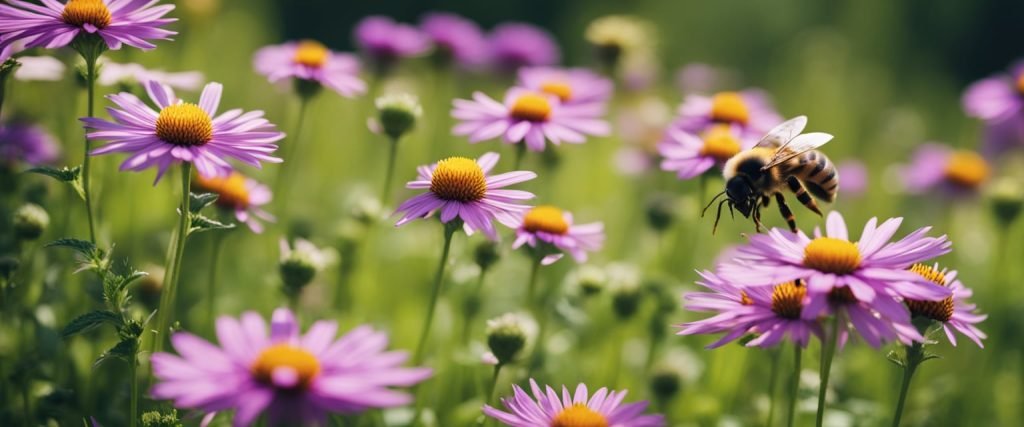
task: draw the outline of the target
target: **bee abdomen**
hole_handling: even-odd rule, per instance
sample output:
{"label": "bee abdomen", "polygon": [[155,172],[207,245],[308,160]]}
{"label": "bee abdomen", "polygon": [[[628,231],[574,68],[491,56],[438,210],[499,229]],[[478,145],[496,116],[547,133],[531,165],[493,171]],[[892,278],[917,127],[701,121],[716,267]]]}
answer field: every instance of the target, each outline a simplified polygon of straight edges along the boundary
{"label": "bee abdomen", "polygon": [[809,151],[799,156],[792,169],[788,173],[796,177],[803,183],[808,191],[817,198],[829,202],[835,201],[839,180],[835,165],[822,153],[818,151]]}

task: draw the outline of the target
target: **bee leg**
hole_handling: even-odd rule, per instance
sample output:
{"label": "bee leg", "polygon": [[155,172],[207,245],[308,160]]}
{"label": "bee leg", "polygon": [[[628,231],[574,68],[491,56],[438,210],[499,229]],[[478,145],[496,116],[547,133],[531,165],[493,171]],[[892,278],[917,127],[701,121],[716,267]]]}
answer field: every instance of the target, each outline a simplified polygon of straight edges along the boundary
{"label": "bee leg", "polygon": [[[713,230],[712,234],[714,235],[716,233],[719,222],[721,217],[723,204],[727,204],[728,200],[722,200],[718,205],[717,209],[716,218],[713,226]],[[730,204],[729,203],[730,210],[732,209],[732,205]]]}
{"label": "bee leg", "polygon": [[755,231],[760,233],[763,225],[760,219],[761,217],[760,206],[755,204],[752,215],[751,216],[755,224]]}
{"label": "bee leg", "polygon": [[775,197],[781,214],[786,221],[790,229],[794,233],[798,231],[794,215],[790,208],[786,202],[784,197],[781,192],[776,192]]}
{"label": "bee leg", "polygon": [[821,216],[823,215],[821,211],[814,200],[813,200],[799,180],[794,176],[790,175],[787,179],[787,183],[790,190],[795,194],[797,198],[805,207]]}

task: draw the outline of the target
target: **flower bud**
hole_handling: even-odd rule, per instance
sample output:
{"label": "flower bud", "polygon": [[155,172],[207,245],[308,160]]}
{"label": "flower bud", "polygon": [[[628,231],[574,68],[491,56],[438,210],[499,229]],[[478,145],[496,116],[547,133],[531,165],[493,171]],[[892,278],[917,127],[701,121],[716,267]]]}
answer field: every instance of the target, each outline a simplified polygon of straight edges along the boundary
{"label": "flower bud", "polygon": [[682,383],[682,379],[678,371],[668,366],[657,366],[653,371],[649,380],[649,387],[651,392],[655,399],[661,402],[666,402],[670,400],[680,391]]}
{"label": "flower bud", "polygon": [[611,264],[607,270],[609,287],[612,293],[612,303],[614,311],[620,318],[625,319],[632,317],[638,311],[642,296],[640,282],[640,272],[635,266],[624,264]]}
{"label": "flower bud", "polygon": [[602,268],[590,265],[584,265],[577,270],[575,277],[577,286],[583,296],[594,296],[601,292],[604,288],[607,282],[607,277],[605,272]]}
{"label": "flower bud", "polygon": [[597,60],[607,69],[611,70],[616,68],[624,57],[636,54],[640,51],[652,49],[655,39],[653,26],[647,21],[629,15],[610,15],[596,19],[589,24],[585,31],[585,38],[594,48]]}
{"label": "flower bud", "polygon": [[163,413],[159,411],[154,411],[146,412],[141,415],[141,423],[143,427],[179,427],[183,425],[180,421],[176,410],[172,408],[169,412]]}
{"label": "flower bud", "polygon": [[297,295],[307,285],[312,282],[317,273],[323,270],[333,258],[331,252],[319,249],[309,242],[303,239],[296,239],[294,247],[289,247],[287,240],[282,239],[280,243],[281,253],[279,268],[286,295]]}
{"label": "flower bud", "polygon": [[646,216],[650,227],[658,232],[662,232],[671,227],[676,218],[676,211],[675,200],[670,196],[666,194],[656,194],[648,200],[646,208]]}
{"label": "flower bud", "polygon": [[1019,180],[1010,177],[1006,177],[993,184],[989,196],[993,213],[1001,226],[1006,227],[1012,224],[1020,216],[1024,202],[1024,191]]}
{"label": "flower bud", "polygon": [[474,260],[479,267],[483,270],[487,270],[499,260],[501,256],[497,242],[493,242],[489,240],[486,240],[475,247],[474,254]]}
{"label": "flower bud", "polygon": [[422,108],[416,96],[405,93],[393,94],[385,95],[376,99],[375,104],[379,112],[379,123],[383,132],[393,140],[397,141],[402,136],[414,127],[418,118],[422,115]]}
{"label": "flower bud", "polygon": [[29,203],[18,208],[14,213],[12,221],[15,234],[18,239],[23,240],[34,240],[40,237],[49,225],[49,217],[46,211],[42,207]]}
{"label": "flower bud", "polygon": [[512,362],[522,353],[528,342],[532,324],[532,320],[523,315],[515,313],[507,313],[496,318],[487,321],[486,333],[488,346],[491,352],[501,365]]}

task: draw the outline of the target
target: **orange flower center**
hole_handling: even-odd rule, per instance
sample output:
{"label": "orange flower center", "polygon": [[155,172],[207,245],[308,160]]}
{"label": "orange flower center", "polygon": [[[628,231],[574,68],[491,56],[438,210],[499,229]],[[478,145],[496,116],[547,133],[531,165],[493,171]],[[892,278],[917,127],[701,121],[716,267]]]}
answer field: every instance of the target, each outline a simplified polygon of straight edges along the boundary
{"label": "orange flower center", "polygon": [[557,96],[563,102],[570,100],[572,95],[572,89],[570,85],[561,81],[549,81],[541,85],[541,90],[546,93]]}
{"label": "orange flower center", "polygon": [[249,206],[249,194],[246,184],[246,180],[244,176],[237,172],[233,172],[227,177],[221,177],[205,178],[200,174],[196,181],[197,186],[202,190],[211,192],[217,194],[218,198],[216,204],[222,206],[232,208],[239,208],[243,209]]}
{"label": "orange flower center", "polygon": [[700,152],[701,156],[707,156],[712,157],[720,162],[725,162],[740,152],[741,148],[740,141],[733,133],[728,125],[716,125],[709,129],[704,135],[704,145]]}
{"label": "orange flower center", "polygon": [[545,121],[549,118],[552,108],[550,103],[547,97],[538,93],[524,93],[517,98],[513,104],[510,113],[513,118],[537,122]]}
{"label": "orange flower center", "polygon": [[976,188],[986,181],[990,173],[990,169],[987,162],[981,155],[976,152],[967,150],[959,150],[950,155],[945,168],[945,175],[948,181],[956,185],[967,188]]}
{"label": "orange flower center", "polygon": [[1024,94],[1024,72],[1022,72],[1018,77],[1016,83],[1017,89],[1023,96]]}
{"label": "orange flower center", "polygon": [[719,122],[745,124],[749,121],[749,111],[748,107],[740,94],[736,92],[723,92],[715,94],[712,98],[712,105],[711,116],[713,120]]}
{"label": "orange flower center", "polygon": [[430,191],[440,199],[453,201],[468,202],[481,200],[485,196],[487,187],[485,175],[483,171],[476,161],[463,157],[450,157],[438,162],[431,179]]}
{"label": "orange flower center", "polygon": [[266,348],[259,355],[250,369],[253,376],[260,381],[271,384],[281,384],[280,378],[274,378],[280,376],[292,376],[295,384],[288,388],[297,388],[304,389],[308,387],[321,370],[320,363],[314,355],[304,349],[285,344],[278,344]]}
{"label": "orange flower center", "polygon": [[552,234],[563,235],[567,233],[569,229],[569,225],[564,218],[563,211],[557,207],[551,206],[537,206],[528,211],[524,218],[523,228],[530,232],[544,232]]}
{"label": "orange flower center", "polygon": [[110,25],[112,16],[110,11],[102,0],[71,0],[66,4],[62,13],[61,18],[66,24],[77,26],[82,26],[86,24],[91,24],[99,29],[103,29]]}
{"label": "orange flower center", "polygon": [[327,62],[330,52],[323,44],[313,40],[303,40],[298,43],[293,60],[295,63],[315,68],[320,68]]}
{"label": "orange flower center", "polygon": [[213,130],[212,120],[209,115],[197,105],[192,103],[180,103],[165,107],[160,112],[156,121],[156,135],[162,140],[173,145],[186,146],[201,146],[212,140]]}
{"label": "orange flower center", "polygon": [[[954,310],[954,301],[952,296],[939,301],[931,301],[907,299],[906,303],[912,314],[943,322],[947,322],[952,317]],[[909,270],[932,282],[941,286],[947,286],[947,282],[945,273],[934,268],[921,264],[915,264]]]}
{"label": "orange flower center", "polygon": [[820,271],[840,275],[845,275],[856,271],[861,262],[861,256],[857,247],[854,243],[840,239],[825,237],[820,237],[813,240],[805,247],[804,266]]}
{"label": "orange flower center", "polygon": [[609,427],[609,422],[605,416],[600,413],[593,410],[584,404],[575,404],[572,406],[566,407],[555,416],[549,427]]}
{"label": "orange flower center", "polygon": [[807,289],[799,283],[794,281],[776,285],[773,290],[772,297],[772,311],[781,317],[789,319],[799,319],[800,317],[803,305],[803,300],[806,295]]}

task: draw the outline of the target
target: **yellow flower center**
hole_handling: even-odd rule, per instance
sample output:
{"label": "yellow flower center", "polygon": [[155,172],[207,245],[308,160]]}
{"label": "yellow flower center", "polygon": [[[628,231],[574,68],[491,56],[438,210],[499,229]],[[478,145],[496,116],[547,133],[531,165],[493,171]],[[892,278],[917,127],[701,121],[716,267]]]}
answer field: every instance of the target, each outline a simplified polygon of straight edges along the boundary
{"label": "yellow flower center", "polygon": [[330,52],[323,44],[313,40],[303,40],[298,43],[293,60],[295,63],[315,68],[321,67],[327,62]]}
{"label": "yellow flower center", "polygon": [[538,93],[524,93],[515,100],[510,112],[511,116],[517,119],[537,122],[546,121],[549,117],[552,109],[549,101],[547,97]]}
{"label": "yellow flower center", "polygon": [[102,0],[70,0],[65,6],[61,16],[62,20],[69,25],[80,26],[87,24],[91,24],[99,29],[103,29],[110,25],[112,16],[110,11]]}
{"label": "yellow flower center", "polygon": [[593,410],[584,404],[574,404],[573,406],[567,407],[557,414],[551,422],[550,427],[609,427],[609,422],[605,416],[600,413]]}
{"label": "yellow flower center", "polygon": [[199,174],[195,184],[202,190],[211,192],[217,194],[218,198],[216,204],[224,207],[245,209],[249,204],[249,194],[246,184],[246,180],[244,176],[237,172],[232,172],[228,177],[224,178],[220,177],[206,178]]}
{"label": "yellow flower center", "polygon": [[450,157],[438,162],[431,179],[430,191],[443,200],[466,202],[478,201],[485,196],[487,188],[485,174],[476,161],[463,157]]}
{"label": "yellow flower center", "polygon": [[1018,77],[1016,83],[1017,89],[1023,96],[1024,94],[1024,72],[1022,72]]}
{"label": "yellow flower center", "polygon": [[861,262],[861,256],[857,247],[854,243],[845,240],[827,237],[820,237],[811,241],[805,248],[805,253],[803,262],[804,266],[820,271],[840,275],[850,274],[858,268]]}
{"label": "yellow flower center", "polygon": [[[906,303],[912,314],[943,322],[947,322],[952,317],[954,310],[954,304],[953,297],[951,296],[939,301],[931,301],[907,299]],[[909,270],[932,282],[941,286],[947,286],[947,281],[944,272],[922,264],[915,264]]]}
{"label": "yellow flower center", "polygon": [[523,228],[530,232],[544,232],[554,234],[563,235],[567,233],[569,229],[569,224],[565,221],[562,209],[552,206],[537,206],[528,211],[524,218]]}
{"label": "yellow flower center", "polygon": [[806,295],[807,289],[798,282],[794,281],[777,285],[773,288],[771,310],[781,317],[789,319],[799,319],[800,317],[803,305],[803,300]]}
{"label": "yellow flower center", "polygon": [[274,384],[274,373],[280,369],[290,369],[297,379],[293,388],[307,388],[315,377],[320,373],[321,367],[317,358],[306,350],[286,344],[277,344],[264,349],[250,368],[252,375],[262,382]]}
{"label": "yellow flower center", "polygon": [[747,306],[752,305],[753,301],[745,291],[741,291],[741,297],[740,301],[742,305]]}
{"label": "yellow flower center", "polygon": [[561,81],[549,81],[540,86],[543,92],[557,96],[563,102],[570,100],[572,95],[572,89],[570,85]]}
{"label": "yellow flower center", "polygon": [[160,112],[156,122],[156,135],[162,140],[173,145],[184,146],[201,146],[212,140],[213,130],[212,120],[209,115],[197,105],[192,103],[180,103],[165,107]]}
{"label": "yellow flower center", "polygon": [[745,102],[740,94],[736,92],[723,92],[715,94],[712,98],[712,105],[711,116],[714,121],[720,122],[746,124],[749,119],[749,110]]}
{"label": "yellow flower center", "polygon": [[982,156],[976,152],[967,150],[959,150],[950,155],[945,170],[945,175],[948,181],[959,186],[967,188],[976,188],[986,181],[989,175],[990,171],[988,164]]}
{"label": "yellow flower center", "polygon": [[721,162],[725,162],[740,152],[741,148],[739,139],[732,133],[728,125],[716,125],[704,133],[704,145],[700,152],[701,156],[710,156]]}

